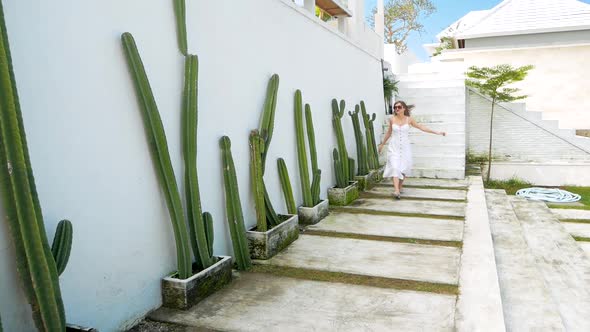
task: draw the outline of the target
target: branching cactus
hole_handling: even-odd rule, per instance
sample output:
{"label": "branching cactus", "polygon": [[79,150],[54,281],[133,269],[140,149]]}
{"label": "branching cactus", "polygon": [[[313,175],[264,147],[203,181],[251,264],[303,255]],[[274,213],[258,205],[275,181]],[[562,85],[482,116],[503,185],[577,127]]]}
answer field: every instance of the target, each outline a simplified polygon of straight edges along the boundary
{"label": "branching cactus", "polygon": [[345,101],[341,100],[339,105],[336,99],[332,99],[332,110],[333,116],[332,120],[334,129],[336,134],[339,156],[340,164],[342,168],[342,174],[347,178],[349,174],[348,160],[348,156],[342,127],[341,120],[344,115],[345,109]]}
{"label": "branching cactus", "polygon": [[59,284],[58,273],[46,233],[40,204],[37,194],[27,143],[13,69],[2,5],[0,1],[0,138],[0,191],[4,208],[4,216],[14,245],[17,267],[27,299],[31,306],[35,323],[39,331],[65,331],[66,327],[64,309]]}
{"label": "branching cactus", "polygon": [[287,208],[289,214],[297,214],[297,210],[295,202],[291,184],[289,174],[287,169],[286,164],[283,158],[279,158],[277,161],[277,166],[282,189],[284,196]]}
{"label": "branching cactus", "polygon": [[191,258],[189,237],[180,197],[170,158],[166,136],[156,103],[141,59],[134,40],[130,33],[123,33],[122,41],[128,64],[135,86],[150,150],[155,167],[158,179],[163,190],[167,204],[174,233],[177,253],[177,262],[179,278],[184,279],[189,278],[192,274]]}
{"label": "branching cactus", "polygon": [[52,254],[56,263],[59,276],[64,272],[70,257],[73,235],[73,228],[72,223],[68,220],[61,220],[58,224],[51,248]]}
{"label": "branching cactus", "polygon": [[303,198],[303,206],[308,207],[313,207],[313,202],[311,192],[309,173],[307,155],[304,135],[305,135],[303,120],[303,111],[301,90],[297,90],[295,93],[295,113],[294,111],[295,119],[295,125],[297,142],[298,164],[299,165],[300,181]]}
{"label": "branching cactus", "polygon": [[174,0],[174,10],[176,19],[177,31],[177,37],[180,51],[184,56],[188,55],[187,31],[186,24],[186,11],[185,0]]}
{"label": "branching cactus", "polygon": [[250,153],[250,175],[256,210],[257,218],[257,232],[265,232],[268,230],[266,218],[265,200],[262,169],[262,156],[265,143],[264,139],[260,135],[257,130],[252,130],[249,137]]}
{"label": "branching cactus", "polygon": [[366,138],[368,155],[368,165],[370,169],[379,169],[379,156],[375,139],[373,122],[374,122],[377,116],[374,112],[371,118],[367,113],[364,101],[361,101],[360,103],[363,121],[364,122]]}
{"label": "branching cactus", "polygon": [[350,116],[352,121],[355,134],[355,138],[357,153],[358,166],[358,170],[357,174],[360,176],[363,176],[369,173],[368,167],[367,152],[365,145],[365,138],[362,132],[360,125],[359,114],[360,110],[360,106],[356,104],[354,112],[347,112]]}
{"label": "branching cactus", "polygon": [[340,159],[340,154],[337,149],[338,148],[334,148],[333,151],[333,157],[334,169],[336,177],[336,187],[339,188],[344,188],[348,186],[348,182],[346,174],[344,174],[342,169],[343,169],[341,160]]}
{"label": "branching cactus", "polygon": [[312,203],[315,207],[320,201],[320,195],[321,177],[321,171],[318,166],[316,145],[315,136],[315,132],[313,124],[312,114],[310,105],[306,103],[305,108],[306,127],[308,136],[309,147],[311,159],[312,167],[312,172],[313,178],[311,186]]}
{"label": "branching cactus", "polygon": [[223,172],[227,221],[230,229],[230,234],[236,263],[239,270],[246,270],[252,267],[246,233],[239,191],[235,168],[231,150],[231,142],[228,136],[223,136],[220,140],[220,145],[222,153]]}
{"label": "branching cactus", "polygon": [[320,195],[321,175],[321,170],[317,169],[319,170],[314,171],[313,174],[313,179],[311,188],[311,192],[314,206],[320,203]]}

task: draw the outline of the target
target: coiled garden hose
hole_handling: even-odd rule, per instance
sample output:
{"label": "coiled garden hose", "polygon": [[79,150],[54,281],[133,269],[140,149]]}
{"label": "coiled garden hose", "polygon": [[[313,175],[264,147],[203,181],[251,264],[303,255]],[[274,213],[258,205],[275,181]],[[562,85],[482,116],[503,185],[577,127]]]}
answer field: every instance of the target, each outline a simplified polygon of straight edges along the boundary
{"label": "coiled garden hose", "polygon": [[579,201],[582,197],[580,195],[569,192],[568,191],[554,188],[542,188],[535,187],[529,188],[521,189],[516,192],[516,195],[522,197],[533,200],[537,200],[555,203],[570,203]]}

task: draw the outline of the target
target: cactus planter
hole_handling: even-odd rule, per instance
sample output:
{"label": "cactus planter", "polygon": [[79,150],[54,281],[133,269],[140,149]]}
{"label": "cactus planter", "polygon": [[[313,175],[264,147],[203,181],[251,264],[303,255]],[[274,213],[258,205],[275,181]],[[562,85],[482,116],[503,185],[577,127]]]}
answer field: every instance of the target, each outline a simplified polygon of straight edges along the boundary
{"label": "cactus planter", "polygon": [[345,206],[351,203],[359,197],[358,184],[356,181],[351,181],[347,187],[343,188],[334,187],[328,189],[328,197],[330,205],[339,206]]}
{"label": "cactus planter", "polygon": [[369,174],[361,176],[359,175],[355,176],[354,180],[358,183],[357,186],[359,191],[364,191],[372,189],[375,185],[376,181],[376,179],[374,171],[370,171]]}
{"label": "cactus planter", "polygon": [[187,279],[178,279],[177,275],[173,274],[162,279],[161,283],[163,306],[175,309],[187,310],[219,289],[232,281],[232,258],[229,256],[212,257],[216,262],[207,268],[193,275]]}
{"label": "cactus planter", "polygon": [[265,260],[271,258],[297,239],[299,235],[299,230],[298,215],[279,215],[284,221],[271,229],[264,232],[259,232],[254,228],[246,232],[246,236],[248,240],[249,249],[251,258]]}
{"label": "cactus planter", "polygon": [[312,225],[316,224],[323,219],[329,214],[329,200],[321,200],[319,203],[312,207],[306,207],[302,206],[298,208],[299,224],[304,225]]}

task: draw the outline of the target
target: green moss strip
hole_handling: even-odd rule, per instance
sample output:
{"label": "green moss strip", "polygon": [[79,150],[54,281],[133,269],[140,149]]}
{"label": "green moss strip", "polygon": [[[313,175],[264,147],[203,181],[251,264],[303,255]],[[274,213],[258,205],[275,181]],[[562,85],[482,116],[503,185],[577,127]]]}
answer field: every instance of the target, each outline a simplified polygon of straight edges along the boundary
{"label": "green moss strip", "polygon": [[[428,197],[412,197],[402,196],[402,199],[407,200],[433,201],[450,202],[466,202],[466,200],[445,199]],[[387,198],[392,199],[392,197],[393,193],[389,194],[375,193],[367,192],[363,192],[360,194],[360,198]]]}
{"label": "green moss strip", "polygon": [[409,280],[367,276],[337,272],[333,272],[300,268],[272,266],[270,265],[255,265],[251,272],[265,273],[277,276],[308,280],[341,283],[392,289],[409,290],[441,294],[458,295],[458,286],[454,285],[424,282]]}
{"label": "green moss strip", "polygon": [[[406,188],[428,189],[432,189],[453,190],[459,190],[464,191],[468,189],[468,187],[466,186],[455,187],[435,186],[414,185],[404,184],[403,187]],[[393,187],[393,185],[391,184],[380,183],[375,185],[375,186],[384,187]]]}
{"label": "green moss strip", "polygon": [[344,238],[366,240],[382,241],[386,242],[405,243],[420,244],[429,245],[451,247],[462,248],[462,242],[458,241],[452,241],[432,240],[411,238],[393,237],[373,235],[351,233],[335,232],[325,231],[311,230],[307,230],[303,233],[307,235],[328,236],[326,237]]}
{"label": "green moss strip", "polygon": [[395,216],[412,217],[427,218],[440,219],[453,220],[464,221],[464,217],[453,216],[443,215],[423,214],[417,213],[412,213],[392,212],[375,210],[371,210],[359,208],[352,208],[348,207],[344,208],[330,205],[330,210],[336,212],[341,212],[355,214],[381,215],[388,216]]}
{"label": "green moss strip", "polygon": [[586,237],[572,236],[576,241],[586,242],[590,242],[590,238]]}
{"label": "green moss strip", "polygon": [[584,219],[560,219],[561,222],[574,223],[579,223],[590,224],[590,220]]}
{"label": "green moss strip", "polygon": [[582,205],[569,205],[553,204],[549,203],[546,205],[550,208],[557,209],[564,209],[583,210],[590,210],[590,206]]}

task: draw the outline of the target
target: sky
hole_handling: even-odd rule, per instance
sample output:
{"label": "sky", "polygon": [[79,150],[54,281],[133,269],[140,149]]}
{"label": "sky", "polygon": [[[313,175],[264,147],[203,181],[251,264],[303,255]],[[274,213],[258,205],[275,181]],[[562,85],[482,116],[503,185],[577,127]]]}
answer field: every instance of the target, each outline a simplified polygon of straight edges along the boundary
{"label": "sky", "polygon": [[[412,33],[409,38],[408,43],[409,48],[422,60],[428,60],[428,55],[421,45],[429,43],[437,42],[435,35],[457,20],[462,17],[470,11],[490,9],[501,2],[501,0],[432,0],[437,9],[435,13],[426,18],[421,20],[425,30],[422,34]],[[376,4],[376,0],[365,0],[365,16],[369,14],[371,10]],[[590,0],[583,0],[581,2],[590,3]],[[383,0],[386,2],[389,0]]]}

